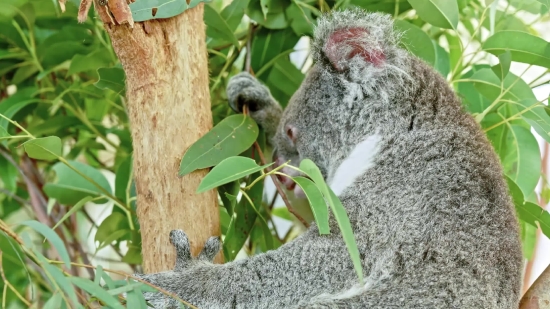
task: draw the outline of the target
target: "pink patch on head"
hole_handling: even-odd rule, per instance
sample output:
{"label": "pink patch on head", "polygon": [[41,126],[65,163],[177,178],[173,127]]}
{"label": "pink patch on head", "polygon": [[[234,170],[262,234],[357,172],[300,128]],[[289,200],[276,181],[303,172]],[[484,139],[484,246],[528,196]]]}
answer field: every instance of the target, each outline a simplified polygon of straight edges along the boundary
{"label": "pink patch on head", "polygon": [[359,54],[364,60],[377,66],[382,64],[385,59],[385,56],[382,51],[376,50],[368,51],[361,42],[369,33],[367,29],[356,27],[336,30],[330,35],[324,46],[324,52],[337,71],[342,71],[346,69],[342,64]]}

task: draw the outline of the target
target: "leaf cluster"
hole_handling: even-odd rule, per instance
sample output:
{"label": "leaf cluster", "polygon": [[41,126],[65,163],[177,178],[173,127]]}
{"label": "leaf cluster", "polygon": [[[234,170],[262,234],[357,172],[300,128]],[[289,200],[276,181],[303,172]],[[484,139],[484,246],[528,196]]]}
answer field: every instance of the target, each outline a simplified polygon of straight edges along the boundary
{"label": "leaf cluster", "polygon": [[[2,304],[12,308],[96,308],[99,304],[110,307],[146,308],[141,292],[150,288],[118,272],[110,272],[98,265],[110,262],[127,272],[140,270],[141,237],[136,217],[136,191],[132,174],[132,143],[124,101],[125,76],[106,33],[92,11],[86,23],[76,24],[78,0],[68,0],[64,14],[55,2],[39,0],[1,0],[0,10],[0,244]],[[497,1],[466,0],[241,0],[231,2],[215,0],[204,5],[210,75],[210,87],[215,128],[186,151],[179,172],[185,174],[197,169],[214,167],[201,184],[201,191],[217,187],[226,261],[274,249],[296,237],[304,229],[294,216],[294,209],[285,207],[276,196],[267,196],[263,180],[279,173],[263,158],[270,152],[261,129],[247,116],[234,114],[228,106],[225,89],[230,76],[247,69],[268,86],[276,99],[284,106],[299,86],[312,62],[308,54],[309,40],[318,15],[331,10],[355,7],[392,14],[396,20],[395,29],[402,31],[401,45],[431,65],[449,81],[487,135],[502,163],[520,220],[525,257],[531,257],[538,228],[550,237],[550,214],[538,205],[549,200],[550,187],[541,171],[543,164],[537,138],[550,142],[550,114],[544,98],[536,97],[532,90],[549,82],[550,44],[535,29],[540,22],[548,22],[549,3],[545,0],[519,0]],[[293,179],[305,190],[321,234],[328,233],[329,212],[335,217],[360,277],[359,258],[345,211],[317,173],[313,162],[305,161],[298,168],[307,176]],[[138,0],[131,9],[143,19],[168,17],[175,9],[151,11],[157,0]],[[527,13],[534,17],[527,22],[519,17]],[[184,0],[169,2],[182,8]],[[540,182],[542,189],[540,195],[534,191]],[[291,226],[283,231],[281,221]],[[126,292],[126,301],[116,298]]]}

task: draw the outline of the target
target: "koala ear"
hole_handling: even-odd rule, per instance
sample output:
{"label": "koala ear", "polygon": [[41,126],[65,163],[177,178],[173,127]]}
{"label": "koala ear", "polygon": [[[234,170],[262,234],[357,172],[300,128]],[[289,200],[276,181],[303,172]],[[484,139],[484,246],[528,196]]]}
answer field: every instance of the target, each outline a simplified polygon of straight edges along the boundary
{"label": "koala ear", "polygon": [[335,30],[329,34],[322,48],[322,50],[334,68],[339,71],[343,71],[347,70],[352,59],[358,57],[367,62],[377,66],[382,64],[385,60],[385,56],[382,50],[373,46],[372,41],[376,41],[370,35],[367,29],[360,27],[349,27]]}

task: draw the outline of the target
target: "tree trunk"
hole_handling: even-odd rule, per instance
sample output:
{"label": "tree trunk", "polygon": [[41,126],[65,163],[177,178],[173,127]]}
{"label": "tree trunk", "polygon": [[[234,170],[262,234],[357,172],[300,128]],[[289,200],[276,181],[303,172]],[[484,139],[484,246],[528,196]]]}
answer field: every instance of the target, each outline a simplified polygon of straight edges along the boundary
{"label": "tree trunk", "polygon": [[134,176],[137,192],[138,217],[141,226],[143,262],[145,272],[156,272],[174,268],[175,251],[169,242],[169,231],[173,229],[183,229],[189,237],[194,255],[198,253],[208,237],[219,234],[219,215],[216,192],[212,190],[201,194],[194,193],[206,171],[194,172],[182,178],[178,177],[179,163],[186,149],[212,127],[205,32],[203,20],[203,3],[173,18],[135,23],[132,28],[129,24],[115,25],[102,18],[112,41],[112,45],[122,64],[126,74],[127,108],[130,120],[134,151],[133,158]]}
{"label": "tree trunk", "polygon": [[520,303],[520,309],[550,309],[550,265],[537,279],[529,289],[523,297]]}

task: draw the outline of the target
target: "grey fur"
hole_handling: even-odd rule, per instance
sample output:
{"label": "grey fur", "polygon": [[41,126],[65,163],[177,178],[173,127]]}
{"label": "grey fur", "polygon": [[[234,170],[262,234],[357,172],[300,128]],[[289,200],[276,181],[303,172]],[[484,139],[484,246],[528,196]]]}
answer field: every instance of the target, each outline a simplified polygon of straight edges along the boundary
{"label": "grey fur", "polygon": [[[366,284],[359,286],[350,258],[334,219],[330,220],[332,235],[319,236],[315,223],[300,237],[278,249],[243,260],[217,265],[204,262],[192,262],[184,269],[142,276],[152,283],[173,292],[200,308],[412,308],[517,309],[520,295],[522,264],[522,256],[516,217],[497,157],[478,125],[465,111],[445,80],[428,65],[398,47],[390,16],[351,10],[322,16],[315,31],[314,48],[315,64],[281,116],[280,109],[265,87],[245,73],[237,75],[229,84],[227,95],[235,108],[237,98],[258,107],[251,115],[272,134],[279,156],[285,159],[293,158],[296,166],[302,158],[310,158],[317,164],[326,178],[361,140],[375,132],[382,136],[379,152],[372,167],[343,192],[340,198],[348,213],[360,252]],[[364,27],[370,36],[357,38],[367,48],[382,51],[386,58],[382,65],[376,66],[359,57],[337,59],[341,70],[335,70],[334,57],[328,58],[324,55],[325,42],[333,31],[351,27]],[[294,147],[285,133],[287,123],[297,128],[298,135]],[[162,308],[163,297],[155,293],[148,297]],[[337,51],[347,54],[346,47],[337,46]]]}

